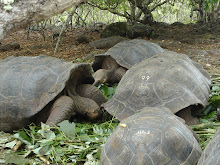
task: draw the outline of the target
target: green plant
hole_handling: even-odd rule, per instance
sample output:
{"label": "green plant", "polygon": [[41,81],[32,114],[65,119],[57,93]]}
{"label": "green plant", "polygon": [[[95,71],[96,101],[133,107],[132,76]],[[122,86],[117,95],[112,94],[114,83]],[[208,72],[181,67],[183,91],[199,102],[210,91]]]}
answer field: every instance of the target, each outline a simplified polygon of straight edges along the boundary
{"label": "green plant", "polygon": [[109,87],[103,84],[100,84],[102,85],[98,85],[100,86],[98,87],[105,96],[107,99],[107,100],[111,99],[115,92],[118,85],[118,84],[115,85],[111,87]]}
{"label": "green plant", "polygon": [[[0,147],[6,151],[0,162],[3,162],[3,158],[5,161],[5,163],[28,164],[57,163],[65,164],[69,163],[73,164],[81,162],[86,163],[98,163],[100,158],[101,148],[106,141],[108,137],[116,127],[118,123],[113,121],[109,121],[104,123],[99,124],[85,123],[71,123],[68,121],[64,121],[58,125],[52,128],[42,123],[40,127],[34,125],[30,125],[28,129],[23,129],[14,134],[6,134],[2,132],[0,134]],[[13,151],[18,142],[22,145],[14,153]]]}

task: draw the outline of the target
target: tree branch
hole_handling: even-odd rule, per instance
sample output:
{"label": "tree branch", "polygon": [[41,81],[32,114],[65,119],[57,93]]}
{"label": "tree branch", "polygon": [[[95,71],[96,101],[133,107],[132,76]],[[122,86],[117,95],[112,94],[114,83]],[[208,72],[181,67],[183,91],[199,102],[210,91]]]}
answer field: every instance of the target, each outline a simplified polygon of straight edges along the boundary
{"label": "tree branch", "polygon": [[87,2],[87,4],[89,4],[91,6],[99,8],[101,10],[106,10],[112,13],[126,18],[126,19],[130,19],[130,15],[126,15],[118,12],[114,10],[104,7],[102,7],[98,5],[93,3]]}
{"label": "tree branch", "polygon": [[56,54],[59,48],[61,41],[62,36],[65,31],[66,31],[68,24],[72,18],[72,17],[74,14],[78,6],[77,4],[72,10],[72,11],[68,16],[65,21],[65,22],[62,27],[61,31],[58,38],[54,52],[54,56]]}
{"label": "tree branch", "polygon": [[168,0],[166,0],[162,2],[153,7],[150,11],[152,12],[153,11],[158,7],[163,5],[168,2],[170,1]]}
{"label": "tree branch", "polygon": [[52,16],[56,14],[61,13],[69,8],[82,2],[84,0],[18,0],[20,1],[15,1],[12,5],[11,3],[12,9],[7,11],[2,7],[3,5],[4,4],[0,3],[0,41],[9,33],[16,30],[23,28],[25,28],[31,23],[35,21],[41,21]]}

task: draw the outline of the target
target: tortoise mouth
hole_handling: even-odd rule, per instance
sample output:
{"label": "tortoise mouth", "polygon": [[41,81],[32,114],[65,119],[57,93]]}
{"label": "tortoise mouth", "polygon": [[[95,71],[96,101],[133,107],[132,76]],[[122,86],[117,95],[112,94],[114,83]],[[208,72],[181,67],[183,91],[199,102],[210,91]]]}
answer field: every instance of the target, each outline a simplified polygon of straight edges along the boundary
{"label": "tortoise mouth", "polygon": [[100,110],[94,109],[93,108],[90,112],[89,111],[87,115],[89,119],[89,120],[93,120],[98,118],[98,116],[99,118],[101,114]]}

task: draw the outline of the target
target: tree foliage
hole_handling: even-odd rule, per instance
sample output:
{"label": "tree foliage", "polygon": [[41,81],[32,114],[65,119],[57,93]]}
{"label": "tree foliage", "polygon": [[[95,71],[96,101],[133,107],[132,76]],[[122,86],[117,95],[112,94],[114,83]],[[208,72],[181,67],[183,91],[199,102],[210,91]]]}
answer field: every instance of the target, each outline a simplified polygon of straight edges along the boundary
{"label": "tree foliage", "polygon": [[149,24],[153,22],[154,21],[153,17],[152,12],[160,6],[161,6],[167,3],[173,4],[174,2],[174,0],[128,0],[97,0],[99,1],[93,0],[89,0],[88,3],[90,5],[98,8],[102,10],[107,10],[114,14],[116,14],[126,18],[129,23],[135,24],[136,22],[140,22],[144,24]]}
{"label": "tree foliage", "polygon": [[199,13],[199,18],[201,22],[206,23],[204,22],[214,21],[219,18],[220,14],[220,1],[218,0],[191,0],[191,3],[193,7],[193,11],[198,11]]}
{"label": "tree foliage", "polygon": [[[88,4],[92,6],[96,7],[102,10],[107,10],[112,13],[123,17],[127,19],[127,21],[133,24],[137,23],[135,22],[140,22],[145,24],[149,24],[153,22],[154,20],[152,13],[154,11],[158,9],[159,8],[163,8],[165,4],[167,5],[173,6],[178,3],[181,3],[182,5],[186,5],[190,4],[189,8],[192,8],[192,12],[195,11],[199,11],[199,18],[202,22],[213,21],[214,21],[219,17],[220,13],[220,4],[219,0],[189,0],[191,1],[185,0],[88,0]],[[168,14],[171,11],[166,8]]]}

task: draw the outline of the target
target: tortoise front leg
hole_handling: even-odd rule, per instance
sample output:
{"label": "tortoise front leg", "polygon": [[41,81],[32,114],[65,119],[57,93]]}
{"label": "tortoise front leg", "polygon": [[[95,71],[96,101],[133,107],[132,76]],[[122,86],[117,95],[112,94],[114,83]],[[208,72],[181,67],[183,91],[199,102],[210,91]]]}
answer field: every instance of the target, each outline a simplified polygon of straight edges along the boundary
{"label": "tortoise front leg", "polygon": [[114,83],[119,83],[122,78],[126,72],[128,70],[126,68],[120,67],[116,70],[115,71],[111,79],[113,80],[110,80]]}
{"label": "tortoise front leg", "polygon": [[46,122],[47,125],[52,126],[53,126],[53,124],[57,125],[59,123],[65,120],[69,120],[72,115],[73,115],[74,107],[74,103],[72,99],[70,97],[66,96],[62,96],[55,100],[55,101],[52,106],[50,112],[50,114]]}

